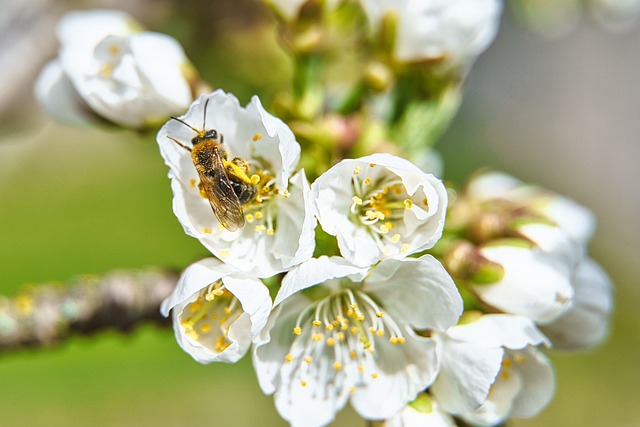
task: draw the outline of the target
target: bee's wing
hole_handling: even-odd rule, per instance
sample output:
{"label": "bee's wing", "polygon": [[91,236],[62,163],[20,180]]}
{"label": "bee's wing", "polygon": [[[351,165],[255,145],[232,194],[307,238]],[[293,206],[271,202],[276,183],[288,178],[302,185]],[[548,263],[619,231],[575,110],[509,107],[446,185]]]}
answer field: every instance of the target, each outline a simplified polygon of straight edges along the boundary
{"label": "bee's wing", "polygon": [[198,171],[199,176],[201,183],[201,187],[210,203],[212,210],[221,224],[230,231],[235,231],[244,226],[245,222],[244,214],[238,198],[227,175],[221,158],[217,152],[213,155],[214,169],[211,171],[212,175],[208,176]]}

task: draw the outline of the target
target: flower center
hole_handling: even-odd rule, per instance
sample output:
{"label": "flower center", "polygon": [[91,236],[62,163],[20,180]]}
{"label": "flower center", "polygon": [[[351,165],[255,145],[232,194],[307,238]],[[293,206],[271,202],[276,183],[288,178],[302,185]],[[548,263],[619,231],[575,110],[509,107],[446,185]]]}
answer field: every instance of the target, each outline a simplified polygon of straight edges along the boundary
{"label": "flower center", "polygon": [[[387,173],[373,180],[369,173],[358,166],[354,170],[352,176],[352,186],[354,191],[353,202],[350,208],[351,217],[353,221],[359,223],[368,229],[370,234],[379,245],[387,250],[392,248],[403,253],[409,252],[409,245],[403,242],[404,226],[404,211],[412,208],[414,202],[407,192],[401,180],[395,174]],[[370,164],[368,169],[376,168],[376,164]],[[429,205],[425,198],[424,204]]]}
{"label": "flower center", "polygon": [[232,343],[229,339],[229,330],[232,325],[243,313],[241,306],[236,297],[227,290],[220,279],[201,291],[196,300],[188,304],[179,315],[180,326],[188,337],[202,345],[217,353],[224,351]]}
{"label": "flower center", "polygon": [[393,319],[384,313],[377,303],[361,290],[345,289],[338,293],[317,302],[299,315],[293,329],[294,339],[290,348],[290,353],[285,356],[286,362],[298,362],[298,377],[304,387],[312,380],[320,380],[326,383],[332,382],[337,387],[343,384],[337,379],[338,373],[345,370],[351,375],[356,374],[350,390],[354,392],[357,386],[366,383],[366,376],[376,380],[378,374],[375,370],[376,347],[388,343],[395,345],[402,344],[406,341],[400,329]]}

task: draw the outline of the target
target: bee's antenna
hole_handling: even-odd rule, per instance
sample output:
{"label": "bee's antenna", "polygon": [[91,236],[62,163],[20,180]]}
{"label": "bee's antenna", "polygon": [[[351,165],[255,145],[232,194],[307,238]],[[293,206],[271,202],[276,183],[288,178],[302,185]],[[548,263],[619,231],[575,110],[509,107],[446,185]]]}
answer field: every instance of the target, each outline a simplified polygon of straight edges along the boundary
{"label": "bee's antenna", "polygon": [[167,138],[173,141],[180,146],[190,152],[193,150],[189,147],[183,144],[174,138],[169,136],[167,136]]}
{"label": "bee's antenna", "polygon": [[202,129],[205,130],[206,130],[206,115],[207,111],[208,103],[210,99],[208,98],[205,102],[204,109],[203,124]]}
{"label": "bee's antenna", "polygon": [[178,118],[171,116],[171,119],[175,120],[183,124],[191,129],[197,133],[200,133],[200,131],[196,129],[195,128],[184,121]]}

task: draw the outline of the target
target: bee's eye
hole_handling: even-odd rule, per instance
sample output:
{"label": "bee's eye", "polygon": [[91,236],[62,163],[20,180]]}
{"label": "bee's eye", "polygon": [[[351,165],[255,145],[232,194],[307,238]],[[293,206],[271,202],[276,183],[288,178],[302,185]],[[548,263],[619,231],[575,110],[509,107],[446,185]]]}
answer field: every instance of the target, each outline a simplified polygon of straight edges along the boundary
{"label": "bee's eye", "polygon": [[218,134],[217,130],[213,129],[206,132],[205,137],[205,138],[210,139],[218,139]]}
{"label": "bee's eye", "polygon": [[193,146],[197,145],[200,140],[199,137],[194,137],[191,141],[191,142]]}

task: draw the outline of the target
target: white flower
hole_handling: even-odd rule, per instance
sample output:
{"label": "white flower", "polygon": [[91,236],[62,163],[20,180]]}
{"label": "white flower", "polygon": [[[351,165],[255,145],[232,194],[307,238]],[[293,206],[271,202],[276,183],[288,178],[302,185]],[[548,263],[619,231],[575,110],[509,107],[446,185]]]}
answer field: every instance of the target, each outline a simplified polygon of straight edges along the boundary
{"label": "white flower", "polygon": [[500,240],[481,247],[479,251],[482,256],[492,262],[499,264],[504,269],[504,275],[498,282],[490,284],[473,285],[473,290],[483,302],[506,313],[517,314],[524,316],[540,324],[548,324],[555,320],[571,307],[574,294],[572,283],[572,276],[573,270],[560,259],[545,253],[537,248],[529,246],[518,240]]}
{"label": "white flower", "polygon": [[362,0],[360,1],[373,26],[377,27],[386,13],[392,13],[397,16],[398,24],[395,54],[400,61],[440,60],[444,59],[448,64],[469,66],[492,42],[497,32],[503,3],[498,0]]}
{"label": "white flower", "polygon": [[543,332],[549,337],[556,348],[563,349],[592,348],[602,341],[606,335],[608,328],[608,320],[613,304],[611,292],[612,284],[609,278],[599,265],[590,259],[585,259],[577,268],[573,281],[574,295],[573,306],[563,315],[551,324],[542,327]]}
{"label": "white flower", "polygon": [[[195,73],[182,48],[176,40],[166,35],[150,32],[140,32],[140,26],[132,18],[123,12],[107,10],[92,10],[80,12],[71,12],[61,19],[56,31],[61,45],[58,58],[49,64],[36,83],[36,95],[45,109],[55,117],[61,119],[82,119],[94,114],[118,125],[134,128],[141,128],[164,120],[171,115],[185,110],[193,99],[189,80]],[[76,111],[79,104],[86,111]],[[83,101],[69,103],[69,99]]]}
{"label": "white flower", "polygon": [[281,289],[274,303],[276,307],[254,347],[254,364],[262,390],[268,394],[275,393],[275,402],[280,415],[294,426],[320,426],[328,424],[349,399],[357,412],[366,419],[379,419],[392,417],[434,380],[438,368],[434,340],[415,334],[414,329],[444,330],[456,322],[462,310],[461,299],[452,280],[442,266],[432,257],[427,255],[417,259],[409,258],[403,260],[385,259],[373,268],[356,267],[339,257],[312,259],[291,270],[283,280]]}
{"label": "white flower", "polygon": [[443,410],[454,415],[473,412],[490,398],[490,389],[495,384],[499,371],[505,376],[507,360],[514,355],[510,351],[525,350],[529,346],[548,345],[548,341],[531,320],[520,316],[498,314],[481,316],[477,320],[452,327],[444,333],[436,334],[442,366],[438,378],[429,391],[436,398]]}
{"label": "white flower", "polygon": [[324,231],[337,237],[342,256],[356,265],[367,266],[387,257],[400,258],[433,247],[442,234],[447,204],[447,192],[442,182],[432,175],[423,172],[407,160],[388,154],[374,154],[363,158],[343,160],[319,177],[312,185],[313,200],[319,221]]}
{"label": "white flower", "polygon": [[[300,147],[290,129],[280,120],[266,112],[256,96],[244,109],[233,95],[218,90],[209,95],[203,95],[194,102],[188,112],[177,120],[170,120],[160,129],[157,138],[161,153],[168,167],[174,195],[173,208],[186,233],[196,238],[217,257],[243,271],[251,271],[258,277],[267,277],[286,270],[311,257],[315,246],[314,230],[316,223],[310,204],[310,189],[303,170],[295,173],[300,154]],[[199,187],[200,178],[190,152],[184,147],[192,147],[192,140],[204,126],[208,130],[215,130],[225,153],[224,164],[243,174],[256,195],[241,206],[245,225],[235,231],[229,231],[218,220],[209,201]],[[227,206],[229,201],[219,201],[222,205]]]}
{"label": "white flower", "polygon": [[251,344],[265,325],[271,309],[271,301],[268,290],[260,280],[242,275],[229,266],[213,258],[207,258],[190,265],[182,274],[174,291],[162,304],[161,313],[166,316],[172,311],[173,326],[176,338],[180,346],[197,361],[201,363],[218,362],[236,362],[246,353]]}

